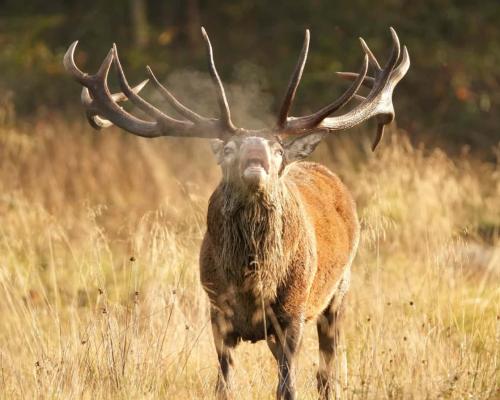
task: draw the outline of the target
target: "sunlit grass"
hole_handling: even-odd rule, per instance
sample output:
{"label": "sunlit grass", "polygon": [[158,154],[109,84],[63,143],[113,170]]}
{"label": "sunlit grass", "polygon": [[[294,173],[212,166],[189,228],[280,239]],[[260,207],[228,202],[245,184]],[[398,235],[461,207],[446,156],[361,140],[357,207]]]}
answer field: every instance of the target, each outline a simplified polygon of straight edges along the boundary
{"label": "sunlit grass", "polygon": [[[208,316],[207,299],[198,281],[198,249],[204,230],[204,214],[208,197],[219,176],[206,143],[171,140],[151,141],[124,137],[112,130],[95,137],[85,128],[57,120],[40,122],[36,127],[14,126],[0,128],[0,398],[176,398],[212,398],[217,369]],[[440,150],[414,149],[404,137],[392,141],[387,138],[374,156],[354,148],[353,142],[338,141],[333,157],[324,146],[316,155],[343,178],[356,198],[363,229],[361,246],[353,268],[353,281],[344,322],[350,381],[343,394],[349,399],[412,398],[422,399],[451,398],[498,399],[500,331],[500,255],[498,231],[500,224],[500,170],[492,164],[467,156],[453,160]],[[276,367],[265,344],[243,344],[238,348],[236,377],[241,399],[273,399],[276,381]],[[309,325],[300,355],[298,379],[300,398],[316,398],[317,347],[315,326]]]}

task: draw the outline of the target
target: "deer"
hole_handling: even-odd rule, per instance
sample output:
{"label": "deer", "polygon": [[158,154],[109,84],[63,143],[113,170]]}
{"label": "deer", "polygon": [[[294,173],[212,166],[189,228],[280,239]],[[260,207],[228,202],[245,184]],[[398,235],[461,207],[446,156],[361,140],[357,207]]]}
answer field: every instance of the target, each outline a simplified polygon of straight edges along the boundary
{"label": "deer", "polygon": [[[149,79],[134,87],[130,86],[123,69],[116,45],[113,45],[96,74],[90,75],[81,71],[75,63],[74,56],[78,40],[69,46],[63,61],[66,71],[82,86],[81,99],[90,125],[96,129],[116,126],[134,135],[152,139],[164,136],[208,139],[222,174],[221,180],[209,199],[205,232],[199,256],[200,280],[209,300],[211,325],[218,362],[218,376],[215,389],[219,398],[233,398],[235,391],[233,373],[235,348],[242,341],[266,341],[277,363],[278,371],[277,399],[296,399],[296,360],[307,321],[316,321],[319,346],[319,367],[317,373],[317,386],[320,398],[327,399],[338,396],[335,375],[345,298],[350,286],[351,268],[359,243],[360,227],[353,197],[340,178],[323,165],[305,160],[325,137],[351,128],[371,118],[376,118],[377,130],[372,150],[380,143],[386,126],[396,118],[391,96],[396,86],[409,70],[410,60],[406,45],[402,50],[395,29],[390,28],[393,46],[389,57],[383,68],[364,40],[359,38],[364,55],[359,72],[339,72],[340,77],[351,81],[350,85],[340,97],[313,114],[297,117],[290,116],[290,111],[309,54],[310,32],[306,29],[303,45],[273,127],[256,130],[240,128],[234,124],[225,90],[215,65],[212,44],[203,26],[202,35],[207,48],[209,72],[215,86],[220,114],[217,118],[202,116],[181,103],[157,78],[150,67],[145,67]],[[180,117],[173,117],[147,101],[139,93],[148,81]],[[112,63],[116,67],[121,93],[110,93],[108,76]],[[137,117],[117,104],[128,99],[145,116]],[[361,85],[369,88],[366,97],[359,94]],[[332,115],[350,103],[350,109],[342,114]],[[369,66],[374,71],[373,76],[368,75]]]}

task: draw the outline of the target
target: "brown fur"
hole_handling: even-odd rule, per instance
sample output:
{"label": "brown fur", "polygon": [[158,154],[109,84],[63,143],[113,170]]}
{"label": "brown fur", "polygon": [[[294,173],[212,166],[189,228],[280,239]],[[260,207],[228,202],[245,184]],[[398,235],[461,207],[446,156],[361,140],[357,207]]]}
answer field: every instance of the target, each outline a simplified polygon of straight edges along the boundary
{"label": "brown fur", "polygon": [[[207,220],[207,232],[203,241],[200,257],[201,281],[211,301],[215,340],[218,353],[222,355],[221,367],[226,380],[223,365],[232,363],[231,349],[241,339],[254,341],[267,338],[269,343],[284,332],[299,332],[303,321],[315,318],[339,307],[349,284],[349,271],[357,246],[360,231],[354,203],[349,192],[337,176],[319,164],[307,162],[298,162],[287,166],[282,176],[269,192],[246,194],[224,180],[212,195],[209,204]],[[290,349],[295,349],[301,340],[298,333],[296,342],[289,343]]]}

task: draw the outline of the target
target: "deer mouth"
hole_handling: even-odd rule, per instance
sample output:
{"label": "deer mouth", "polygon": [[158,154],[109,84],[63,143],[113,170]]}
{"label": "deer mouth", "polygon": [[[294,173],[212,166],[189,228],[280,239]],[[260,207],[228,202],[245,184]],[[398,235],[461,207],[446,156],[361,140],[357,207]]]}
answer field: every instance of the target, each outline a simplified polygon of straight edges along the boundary
{"label": "deer mouth", "polygon": [[265,159],[255,157],[251,157],[246,160],[243,164],[242,173],[242,178],[244,182],[253,187],[258,187],[265,183],[267,179],[269,170],[269,164]]}
{"label": "deer mouth", "polygon": [[269,169],[269,167],[268,163],[263,160],[259,158],[250,158],[245,162],[244,167],[244,171],[249,170],[253,171],[253,170],[257,171],[262,170],[267,174]]}

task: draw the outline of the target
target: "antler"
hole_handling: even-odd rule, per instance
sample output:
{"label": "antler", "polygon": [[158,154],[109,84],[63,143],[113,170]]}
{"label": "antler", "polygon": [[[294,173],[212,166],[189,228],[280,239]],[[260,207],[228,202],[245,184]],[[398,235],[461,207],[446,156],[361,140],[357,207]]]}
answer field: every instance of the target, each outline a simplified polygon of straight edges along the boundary
{"label": "antler", "polygon": [[[179,120],[169,116],[142,98],[139,93],[149,80],[144,81],[135,87],[130,87],[120,62],[116,45],[113,46],[95,75],[90,75],[81,71],[75,64],[74,55],[78,42],[76,41],[69,47],[64,57],[64,67],[83,87],[81,97],[89,123],[96,129],[104,128],[115,125],[135,135],[150,138],[162,136],[196,137],[203,138],[216,138],[233,133],[238,129],[232,123],[229,107],[223,86],[216,69],[213,58],[213,51],[206,31],[202,27],[202,33],[207,47],[210,72],[213,80],[217,88],[221,119],[209,118],[200,115],[185,106],[179,101],[161,84],[148,66],[147,72],[155,87],[166,101],[185,119]],[[112,62],[116,66],[122,93],[111,94],[108,87],[107,79]],[[153,120],[151,121],[138,118],[123,109],[117,103],[128,99]]]}
{"label": "antler", "polygon": [[298,86],[300,82],[307,59],[309,47],[310,39],[310,30],[306,28],[304,41],[302,49],[300,54],[299,59],[293,72],[288,86],[287,91],[283,100],[278,117],[277,126],[279,129],[286,128],[288,114],[292,105]]}
{"label": "antler", "polygon": [[[341,77],[354,81],[339,99],[313,114],[301,117],[288,117],[293,98],[301,77],[306,59],[310,33],[306,30],[306,39],[296,68],[292,76],[278,119],[278,129],[282,130],[285,135],[306,135],[312,132],[322,131],[326,133],[350,128],[372,117],[376,117],[378,121],[377,134],[371,150],[376,148],[382,137],[385,125],[389,124],[394,119],[395,115],[392,99],[393,90],[406,73],[410,65],[409,55],[405,45],[400,58],[400,43],[395,31],[391,26],[390,30],[393,41],[393,46],[391,54],[385,66],[381,68],[377,60],[362,38],[360,40],[365,56],[359,73],[348,73],[344,72],[338,73]],[[329,117],[332,113],[340,109],[349,102],[353,97],[361,102],[347,113],[339,116]],[[357,91],[362,84],[372,89],[366,97],[358,96]],[[375,69],[375,77],[367,77],[368,63]]]}

